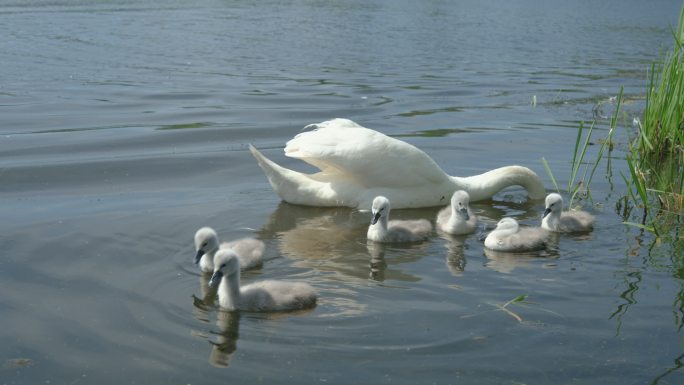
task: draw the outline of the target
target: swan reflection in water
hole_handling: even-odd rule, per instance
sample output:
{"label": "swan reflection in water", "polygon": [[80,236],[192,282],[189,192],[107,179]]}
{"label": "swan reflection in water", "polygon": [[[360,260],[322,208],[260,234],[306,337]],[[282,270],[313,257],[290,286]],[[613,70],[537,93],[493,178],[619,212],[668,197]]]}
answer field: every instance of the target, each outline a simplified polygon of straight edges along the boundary
{"label": "swan reflection in water", "polygon": [[[366,235],[369,223],[369,213],[347,208],[323,208],[299,206],[281,202],[267,222],[258,232],[257,237],[265,241],[272,240],[277,244],[279,253],[293,261],[295,266],[334,274],[366,280],[369,274],[369,262],[380,270],[374,279],[394,279],[404,281],[418,281],[418,277],[397,268],[397,265],[416,261],[425,256],[425,250],[429,242],[423,244],[391,245],[384,247],[380,245],[367,245]],[[408,219],[431,217],[435,215],[436,209],[430,209],[401,211],[401,217]],[[393,256],[383,263],[386,254]]]}

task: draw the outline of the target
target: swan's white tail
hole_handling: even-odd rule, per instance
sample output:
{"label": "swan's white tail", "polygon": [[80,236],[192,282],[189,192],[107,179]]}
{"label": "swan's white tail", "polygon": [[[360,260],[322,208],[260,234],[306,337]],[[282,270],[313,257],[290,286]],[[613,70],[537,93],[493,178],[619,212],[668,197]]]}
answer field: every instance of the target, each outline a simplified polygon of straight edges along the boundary
{"label": "swan's white tail", "polygon": [[308,205],[314,204],[317,202],[310,202],[311,194],[309,190],[321,188],[322,183],[315,181],[308,175],[285,168],[277,164],[266,157],[253,146],[250,143],[249,147],[250,151],[267,177],[272,187],[281,198],[288,203]]}

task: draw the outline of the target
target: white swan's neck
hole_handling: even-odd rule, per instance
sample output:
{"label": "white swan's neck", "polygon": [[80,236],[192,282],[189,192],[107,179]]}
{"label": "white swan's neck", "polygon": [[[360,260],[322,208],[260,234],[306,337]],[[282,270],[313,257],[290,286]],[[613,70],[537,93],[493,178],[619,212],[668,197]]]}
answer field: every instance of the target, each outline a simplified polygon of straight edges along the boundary
{"label": "white swan's neck", "polygon": [[218,292],[220,306],[226,309],[233,310],[237,309],[240,299],[240,272],[238,271],[230,275],[223,276],[219,285]]}
{"label": "white swan's neck", "polygon": [[532,199],[540,199],[544,198],[546,192],[541,182],[536,174],[526,167],[518,166],[504,166],[481,174],[468,177],[458,177],[450,176],[450,179],[455,189],[463,189],[469,193],[471,202],[490,198],[495,194],[504,188],[515,185],[524,187],[528,191],[528,196]]}

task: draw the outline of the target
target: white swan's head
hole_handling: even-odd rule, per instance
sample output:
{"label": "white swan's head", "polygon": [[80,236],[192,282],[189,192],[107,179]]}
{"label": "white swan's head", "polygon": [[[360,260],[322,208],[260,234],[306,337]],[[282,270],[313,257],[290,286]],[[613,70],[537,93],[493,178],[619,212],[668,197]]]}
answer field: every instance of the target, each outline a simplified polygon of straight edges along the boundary
{"label": "white swan's head", "polygon": [[555,193],[551,193],[546,197],[545,202],[545,210],[543,214],[542,218],[546,217],[550,213],[561,213],[563,205],[563,200],[560,194]]}
{"label": "white swan's head", "polygon": [[451,205],[453,210],[460,215],[466,221],[470,220],[468,212],[470,197],[466,191],[462,190],[456,190],[452,196],[451,201]]}
{"label": "white swan's head", "polygon": [[517,232],[519,228],[519,225],[516,219],[509,217],[504,217],[498,222],[495,230],[499,231],[502,230],[507,231],[513,233]]}
{"label": "white swan's head", "polygon": [[209,287],[214,287],[218,285],[224,275],[229,276],[239,273],[240,268],[237,254],[232,249],[221,249],[214,255],[214,271],[209,282]]}
{"label": "white swan's head", "polygon": [[219,243],[217,234],[212,228],[208,227],[201,227],[196,233],[194,239],[196,251],[195,260],[195,264],[198,264],[202,256],[207,253],[219,249]]}
{"label": "white swan's head", "polygon": [[386,197],[382,196],[377,196],[373,201],[371,210],[372,216],[371,225],[375,225],[380,218],[388,218],[390,209],[390,201]]}

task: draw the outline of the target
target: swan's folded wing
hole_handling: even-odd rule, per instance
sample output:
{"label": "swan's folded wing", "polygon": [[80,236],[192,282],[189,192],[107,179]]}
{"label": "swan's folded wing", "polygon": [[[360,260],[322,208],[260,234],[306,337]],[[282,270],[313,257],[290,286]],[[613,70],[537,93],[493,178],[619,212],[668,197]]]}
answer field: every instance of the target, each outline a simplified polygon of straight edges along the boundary
{"label": "swan's folded wing", "polygon": [[315,130],[300,133],[286,144],[285,155],[300,159],[320,169],[323,175],[332,177],[337,176],[353,179],[366,186],[412,186],[424,183],[443,183],[449,178],[438,165],[424,152],[407,143],[366,128],[346,119],[337,119],[310,126]]}

